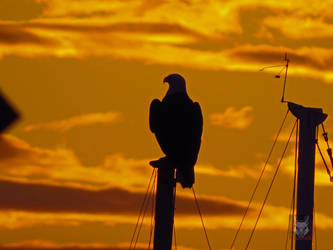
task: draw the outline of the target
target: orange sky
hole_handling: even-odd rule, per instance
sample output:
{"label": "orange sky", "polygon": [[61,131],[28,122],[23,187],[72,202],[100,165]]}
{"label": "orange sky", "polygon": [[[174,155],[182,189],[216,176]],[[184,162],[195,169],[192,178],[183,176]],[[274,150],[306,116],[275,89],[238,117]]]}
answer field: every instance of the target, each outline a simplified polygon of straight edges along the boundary
{"label": "orange sky", "polygon": [[[278,70],[259,71],[261,67],[283,63],[284,53],[288,52],[291,61],[285,99],[308,106],[321,107],[329,116],[325,126],[329,132],[333,131],[331,116],[333,109],[331,93],[333,89],[333,1],[269,1],[250,0],[244,1],[180,0],[0,0],[0,87],[22,114],[21,120],[1,138],[0,143],[0,249],[107,249],[127,249],[135,226],[139,207],[152,171],[148,161],[163,156],[148,126],[148,112],[151,99],[163,97],[168,87],[161,82],[167,74],[178,72],[186,79],[189,95],[201,105],[204,118],[203,142],[196,168],[196,188],[213,249],[228,249],[245,207],[287,108],[285,104],[280,103],[283,81],[273,77]],[[284,248],[292,188],[293,141],[290,145],[251,245],[252,249],[269,249],[276,250]],[[179,188],[176,215],[177,244],[184,249],[207,249],[199,218],[195,210],[191,192]],[[319,158],[317,157],[315,200],[319,249],[330,250],[333,227],[333,215],[331,203],[331,183]],[[290,115],[247,220],[234,249],[244,249],[246,242],[294,120]],[[139,246],[144,249],[148,241],[149,222],[147,219]]]}

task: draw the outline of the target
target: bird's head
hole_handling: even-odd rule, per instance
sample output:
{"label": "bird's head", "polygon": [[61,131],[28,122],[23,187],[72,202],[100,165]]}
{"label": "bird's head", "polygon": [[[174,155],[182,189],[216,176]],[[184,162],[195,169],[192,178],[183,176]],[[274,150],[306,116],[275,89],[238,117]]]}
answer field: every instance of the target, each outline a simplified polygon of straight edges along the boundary
{"label": "bird's head", "polygon": [[165,83],[165,82],[169,83],[169,87],[168,91],[166,95],[170,95],[176,93],[182,93],[186,94],[186,87],[185,80],[181,75],[177,74],[171,74],[164,78],[163,82]]}

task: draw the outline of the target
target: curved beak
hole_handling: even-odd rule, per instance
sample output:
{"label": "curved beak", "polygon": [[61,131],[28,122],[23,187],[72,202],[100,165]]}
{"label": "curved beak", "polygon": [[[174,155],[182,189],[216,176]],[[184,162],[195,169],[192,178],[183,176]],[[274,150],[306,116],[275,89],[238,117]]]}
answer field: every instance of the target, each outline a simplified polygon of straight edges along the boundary
{"label": "curved beak", "polygon": [[163,81],[163,83],[167,83],[166,82],[168,83],[169,81],[169,77],[165,77]]}

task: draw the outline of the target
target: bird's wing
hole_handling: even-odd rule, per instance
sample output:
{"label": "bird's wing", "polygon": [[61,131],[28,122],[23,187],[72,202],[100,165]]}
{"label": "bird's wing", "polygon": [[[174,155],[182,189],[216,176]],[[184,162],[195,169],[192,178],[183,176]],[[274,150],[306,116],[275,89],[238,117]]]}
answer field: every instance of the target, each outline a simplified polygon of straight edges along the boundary
{"label": "bird's wing", "polygon": [[151,104],[150,106],[149,119],[150,130],[154,133],[156,133],[160,127],[161,123],[161,114],[162,104],[160,100],[156,99],[154,99]]}
{"label": "bird's wing", "polygon": [[192,154],[191,160],[194,165],[197,159],[201,144],[201,138],[203,130],[203,120],[201,108],[199,104],[200,103],[195,102],[193,105],[192,118],[191,140]]}
{"label": "bird's wing", "polygon": [[203,118],[201,108],[198,102],[194,102],[193,107],[193,122],[194,134],[200,138],[201,140],[201,137],[203,129]]}
{"label": "bird's wing", "polygon": [[199,103],[195,102],[191,106],[191,111],[189,112],[190,116],[189,122],[189,128],[186,132],[184,131],[185,136],[186,140],[185,146],[185,150],[181,151],[186,160],[182,164],[178,166],[177,171],[177,175],[182,186],[184,188],[186,187],[191,188],[195,181],[194,166],[197,160],[201,144],[201,139],[203,128],[203,120],[201,108]]}
{"label": "bird's wing", "polygon": [[167,126],[167,118],[164,110],[163,103],[159,100],[158,99],[154,99],[151,104],[150,107],[149,122],[150,126],[150,130],[154,133],[159,144],[164,154],[169,155],[170,155],[170,150],[172,150],[168,139],[169,137],[169,132],[166,128]]}

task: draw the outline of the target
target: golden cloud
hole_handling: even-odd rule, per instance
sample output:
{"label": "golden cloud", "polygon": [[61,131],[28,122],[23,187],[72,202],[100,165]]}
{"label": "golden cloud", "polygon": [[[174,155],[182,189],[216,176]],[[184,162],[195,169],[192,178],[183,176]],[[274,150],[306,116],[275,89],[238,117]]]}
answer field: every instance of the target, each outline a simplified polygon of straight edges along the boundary
{"label": "golden cloud", "polygon": [[[75,0],[38,0],[44,7],[43,15],[31,21],[0,21],[0,34],[4,34],[0,40],[0,56],[13,55],[33,57],[44,56],[82,58],[92,56],[111,57],[125,59],[136,59],[151,63],[168,64],[210,70],[255,71],[269,63],[281,63],[285,52],[289,53],[291,61],[290,75],[319,78],[329,82],[333,81],[333,52],[327,42],[332,36],[329,10],[333,8],[331,4],[314,4],[313,9],[304,8],[304,2],[300,1],[290,4],[269,0],[264,3],[257,0],[220,2],[188,1],[157,1],[152,4],[142,1],[103,1],[89,0],[84,2]],[[174,15],[165,15],[171,11]],[[259,28],[253,30],[252,25]]]}
{"label": "golden cloud", "polygon": [[[8,135],[3,135],[0,145],[2,154],[0,190],[3,190],[0,217],[0,223],[3,227],[14,228],[43,224],[48,225],[79,225],[83,223],[96,222],[108,224],[121,223],[135,223],[139,205],[142,200],[147,183],[152,170],[147,164],[148,160],[140,162],[124,158],[118,155],[110,157],[103,166],[89,167],[83,167],[73,153],[67,150],[49,150],[33,147],[18,138]],[[236,228],[247,203],[233,200],[222,197],[204,196],[198,195],[202,211],[205,215],[208,228],[221,228],[225,227]],[[197,217],[192,197],[184,192],[180,192],[177,199],[177,217],[182,216],[177,223],[177,227],[184,228],[192,228],[202,227]],[[289,210],[285,208],[272,207],[273,211],[271,215],[269,205],[267,211],[263,215],[263,221],[262,228],[275,228],[282,229],[287,221]],[[249,221],[244,228],[251,228],[251,224],[254,220],[259,204],[254,204],[249,215]],[[217,170],[207,167],[199,167],[199,173],[203,169]],[[329,221],[329,217],[322,215]],[[273,214],[282,215],[277,217]],[[148,226],[150,221],[145,222]]]}
{"label": "golden cloud", "polygon": [[[215,176],[222,176],[236,178],[245,178],[249,177],[255,179],[259,177],[263,164],[261,165],[252,166],[244,165],[234,166],[230,166],[226,169],[220,169],[211,165],[199,164],[195,165],[195,170],[196,174],[208,175]],[[271,165],[267,165],[265,169],[269,172],[271,171],[272,167]]]}
{"label": "golden cloud", "polygon": [[[67,186],[93,189],[106,188],[111,186],[139,188],[144,189],[153,170],[149,164],[150,158],[142,159],[126,158],[120,154],[107,155],[103,163],[95,166],[86,166],[82,164],[80,160],[71,150],[63,148],[59,148],[51,150],[37,147],[33,147],[24,141],[12,135],[5,134],[0,139],[0,156],[2,160],[0,163],[0,174],[2,179],[17,181],[35,181],[42,183]],[[208,164],[197,164],[195,168],[195,172],[200,175],[225,176],[235,178],[243,178],[247,177],[254,178],[258,178],[262,165],[248,166],[231,166],[226,169],[221,169]],[[272,168],[268,165],[268,169]]]}
{"label": "golden cloud", "polygon": [[253,109],[254,108],[250,106],[246,106],[237,111],[235,107],[229,107],[222,113],[215,113],[210,115],[210,120],[213,125],[227,127],[225,128],[243,129],[247,128],[251,123],[253,119],[249,114]]}
{"label": "golden cloud", "polygon": [[66,131],[71,129],[75,127],[89,126],[97,124],[113,124],[119,122],[121,118],[121,114],[116,112],[109,112],[105,113],[92,113],[76,116],[63,120],[37,124],[28,125],[23,128],[24,131],[28,132],[36,130],[43,130],[62,131]]}
{"label": "golden cloud", "polygon": [[[121,155],[108,155],[103,164],[96,166],[84,166],[71,150],[65,149],[50,150],[31,146],[19,138],[9,135],[3,135],[0,141],[0,156],[2,160],[0,164],[0,190],[4,190],[0,214],[0,224],[5,227],[12,228],[24,227],[34,225],[79,225],[83,223],[97,222],[109,224],[116,223],[135,223],[139,205],[142,200],[152,169],[148,164],[150,159],[135,159],[125,158]],[[204,196],[198,195],[202,212],[208,217],[214,217],[209,227],[223,227],[224,221],[228,220],[231,227],[235,228],[247,202],[240,202],[222,197]],[[182,217],[181,222],[177,222],[177,227],[200,227],[200,223],[196,221],[196,212],[193,201],[193,197],[179,190],[177,201],[177,215]],[[226,170],[220,170],[210,165],[199,165],[196,170],[198,174],[225,176],[235,178],[246,177],[257,178],[259,173],[260,169],[243,166]]]}
{"label": "golden cloud", "polygon": [[101,165],[93,166],[83,166],[77,156],[70,149],[58,148],[53,150],[30,146],[28,143],[16,137],[9,135],[3,135],[0,139],[0,146],[1,150],[0,155],[2,157],[0,173],[3,178],[26,180],[44,181],[55,184],[66,183],[69,185],[90,187],[91,188],[99,188],[111,185],[130,187],[145,187],[145,184],[153,169],[147,163],[152,159],[146,159],[136,160],[138,159],[125,158],[120,154],[116,154],[107,156]]}
{"label": "golden cloud", "polygon": [[[3,135],[0,141],[1,157],[1,176],[0,185],[4,191],[3,198],[8,200],[0,208],[8,210],[24,211],[32,213],[36,212],[49,213],[114,214],[133,214],[137,212],[137,208],[143,198],[147,182],[152,172],[152,168],[147,164],[150,159],[143,160],[127,159],[119,155],[113,155],[106,157],[103,165],[87,167],[82,165],[79,160],[71,151],[63,149],[49,150],[31,146],[25,142],[11,135]],[[200,197],[200,201],[207,214],[240,214],[244,209],[243,205],[226,198]],[[177,213],[183,215],[195,213],[191,198],[181,193],[177,202]],[[14,192],[16,199],[12,199]]]}
{"label": "golden cloud", "polygon": [[[0,185],[3,189],[3,200],[0,210],[0,217],[1,227],[11,229],[41,225],[53,225],[76,226],[88,223],[101,223],[109,226],[120,223],[124,223],[135,224],[138,214],[140,205],[144,196],[144,192],[136,191],[132,191],[120,188],[112,188],[96,190],[69,187],[58,185],[54,185],[26,182],[11,182],[1,180]],[[220,216],[226,218],[229,216],[236,217],[240,217],[244,210],[245,203],[234,201],[226,198],[207,196],[198,196],[201,208],[206,217],[216,217]],[[177,216],[182,218],[177,223],[177,227],[200,227],[200,223],[193,222],[193,218],[197,218],[194,204],[193,197],[180,193],[177,197]],[[144,225],[149,226],[150,224],[149,214],[144,221]],[[148,207],[152,207],[151,198]],[[222,219],[219,227],[223,227]],[[250,213],[254,210],[250,208]]]}

